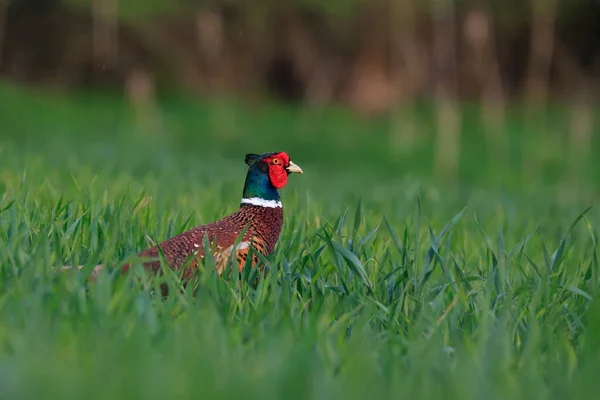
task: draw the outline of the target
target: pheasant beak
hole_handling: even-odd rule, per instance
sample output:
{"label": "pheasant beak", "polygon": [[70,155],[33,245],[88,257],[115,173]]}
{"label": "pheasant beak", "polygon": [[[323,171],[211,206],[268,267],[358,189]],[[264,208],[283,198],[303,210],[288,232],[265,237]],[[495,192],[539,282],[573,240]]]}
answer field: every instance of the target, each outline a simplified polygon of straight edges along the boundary
{"label": "pheasant beak", "polygon": [[293,173],[293,172],[301,174],[303,174],[303,173],[302,169],[291,161],[289,161],[289,164],[287,168],[286,169],[288,173]]}

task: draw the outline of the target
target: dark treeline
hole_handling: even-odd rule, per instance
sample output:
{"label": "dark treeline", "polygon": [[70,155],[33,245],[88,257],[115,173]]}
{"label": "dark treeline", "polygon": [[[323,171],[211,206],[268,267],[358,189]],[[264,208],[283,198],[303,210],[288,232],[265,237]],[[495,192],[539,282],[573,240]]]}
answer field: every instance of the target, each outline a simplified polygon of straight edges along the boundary
{"label": "dark treeline", "polygon": [[234,93],[252,97],[271,96],[284,100],[311,104],[342,103],[364,112],[383,111],[406,100],[433,97],[502,102],[512,99],[544,101],[554,98],[566,99],[593,98],[600,90],[600,2],[595,0],[502,0],[492,1],[430,0],[332,0],[328,2],[313,0],[196,1],[190,0],[0,0],[0,75],[2,79],[64,89],[91,88],[116,89],[136,98],[173,90],[183,90],[204,95]]}

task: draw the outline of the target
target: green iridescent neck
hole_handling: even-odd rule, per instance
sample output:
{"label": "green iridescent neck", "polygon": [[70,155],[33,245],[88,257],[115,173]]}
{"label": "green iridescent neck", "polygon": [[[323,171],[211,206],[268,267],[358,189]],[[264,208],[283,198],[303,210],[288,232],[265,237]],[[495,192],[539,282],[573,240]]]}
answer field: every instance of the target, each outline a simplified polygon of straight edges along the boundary
{"label": "green iridescent neck", "polygon": [[266,200],[271,200],[280,201],[280,196],[278,190],[271,183],[269,179],[268,174],[260,171],[256,164],[250,167],[247,174],[243,192],[243,198],[258,198]]}

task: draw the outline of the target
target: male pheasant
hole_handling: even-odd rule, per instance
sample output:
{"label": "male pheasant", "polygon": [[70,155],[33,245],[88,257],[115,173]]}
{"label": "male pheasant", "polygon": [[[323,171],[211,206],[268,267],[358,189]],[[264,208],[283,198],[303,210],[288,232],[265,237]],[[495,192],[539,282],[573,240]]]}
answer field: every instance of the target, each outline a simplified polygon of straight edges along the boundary
{"label": "male pheasant", "polygon": [[[159,246],[170,269],[178,270],[188,261],[182,277],[185,281],[192,274],[200,259],[204,258],[204,238],[208,235],[208,241],[216,247],[213,256],[216,262],[217,274],[221,274],[232,253],[236,240],[242,231],[246,230],[235,249],[238,271],[242,271],[246,263],[250,247],[266,256],[273,252],[281,231],[283,220],[283,209],[278,190],[286,186],[289,173],[303,173],[302,169],[291,161],[286,152],[272,152],[261,154],[246,154],[245,159],[248,168],[240,206],[238,210],[217,221],[197,227],[166,240],[158,245],[145,250],[138,254],[139,258],[148,259],[141,264],[147,269],[157,273],[160,269]],[[98,265],[94,269],[91,277],[93,281],[104,266]],[[251,264],[254,268],[258,262],[258,258],[254,253]],[[122,269],[123,274],[129,270],[130,265],[126,264]]]}

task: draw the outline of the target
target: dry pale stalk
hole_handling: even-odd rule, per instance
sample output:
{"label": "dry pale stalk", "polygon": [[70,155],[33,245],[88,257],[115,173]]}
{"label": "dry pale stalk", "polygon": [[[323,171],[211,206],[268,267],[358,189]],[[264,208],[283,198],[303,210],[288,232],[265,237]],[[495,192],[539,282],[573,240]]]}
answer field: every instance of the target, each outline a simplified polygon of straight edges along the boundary
{"label": "dry pale stalk", "polygon": [[128,98],[133,109],[136,127],[136,131],[145,135],[152,134],[160,134],[160,126],[159,111],[156,105],[156,99],[154,79],[144,68],[132,68],[128,75],[127,79],[125,83],[125,88]]}
{"label": "dry pale stalk", "polygon": [[570,133],[569,137],[570,141],[570,160],[569,164],[571,169],[571,174],[575,183],[581,183],[581,175],[589,164],[588,163],[590,156],[590,150],[592,147],[592,137],[594,129],[593,112],[589,101],[584,97],[575,102],[571,109]]}
{"label": "dry pale stalk", "polygon": [[397,104],[402,107],[402,112],[396,109],[390,116],[390,150],[395,153],[399,151],[407,152],[411,151],[415,143],[417,126],[416,112],[414,106],[414,96],[424,79],[425,63],[424,57],[419,46],[416,29],[417,14],[414,0],[392,0],[392,8],[390,13],[391,23],[391,30],[390,69],[401,85],[401,92]]}
{"label": "dry pale stalk", "polygon": [[434,53],[436,69],[436,77],[435,94],[438,105],[437,112],[437,137],[435,161],[437,177],[444,181],[452,181],[456,178],[458,169],[461,116],[457,101],[457,68],[456,41],[455,28],[456,24],[454,3],[441,0],[434,0],[433,4],[434,24]]}
{"label": "dry pale stalk", "polygon": [[530,40],[530,50],[527,75],[527,82],[526,86],[527,90],[526,96],[529,101],[541,102],[543,104],[547,103],[550,72],[552,59],[555,43],[555,36],[554,31],[556,20],[556,10],[557,4],[556,0],[534,0],[532,3],[532,14]]}
{"label": "dry pale stalk", "polygon": [[503,133],[505,110],[505,98],[503,90],[497,53],[494,43],[494,26],[488,10],[484,7],[478,7],[467,12],[463,28],[464,41],[471,57],[468,70],[469,75],[478,81],[481,90],[482,116],[487,143],[491,151],[493,165],[502,165],[507,162],[508,154],[508,146],[507,139]]}

